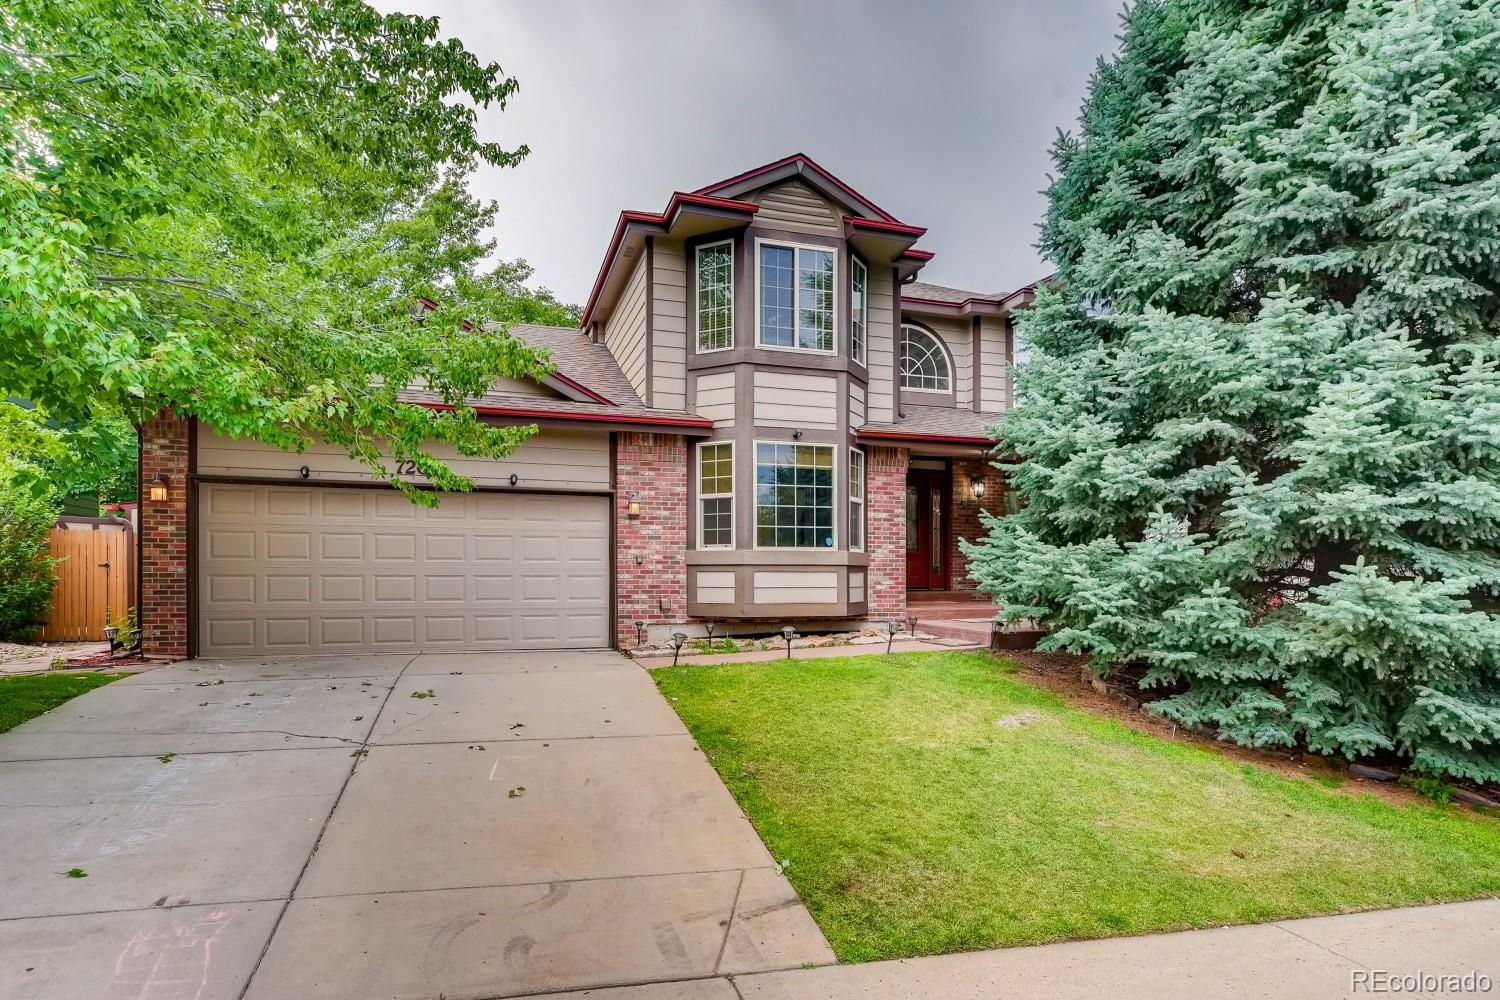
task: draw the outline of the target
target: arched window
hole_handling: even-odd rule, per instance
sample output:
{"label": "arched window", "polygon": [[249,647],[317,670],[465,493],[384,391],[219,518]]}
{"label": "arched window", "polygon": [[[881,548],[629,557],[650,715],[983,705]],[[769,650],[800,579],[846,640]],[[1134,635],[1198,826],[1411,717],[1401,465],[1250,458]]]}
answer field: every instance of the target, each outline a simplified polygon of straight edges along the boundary
{"label": "arched window", "polygon": [[933,335],[920,327],[905,325],[902,329],[901,360],[901,386],[905,388],[946,392],[952,390],[951,369],[946,351]]}

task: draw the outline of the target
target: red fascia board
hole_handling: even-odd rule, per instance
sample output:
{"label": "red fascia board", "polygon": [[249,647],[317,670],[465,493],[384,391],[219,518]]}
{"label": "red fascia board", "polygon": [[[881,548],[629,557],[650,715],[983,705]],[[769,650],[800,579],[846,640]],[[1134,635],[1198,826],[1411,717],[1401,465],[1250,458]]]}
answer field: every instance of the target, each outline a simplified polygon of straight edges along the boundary
{"label": "red fascia board", "polygon": [[587,329],[604,283],[621,245],[628,225],[632,223],[667,225],[684,203],[744,212],[753,215],[760,207],[752,203],[714,197],[698,193],[674,192],[664,212],[654,213],[635,210],[626,210],[621,213],[580,321],[580,328]]}
{"label": "red fascia board", "polygon": [[842,181],[804,154],[796,153],[769,164],[764,165],[698,189],[696,193],[705,193],[768,173],[800,160],[829,182],[858,202],[873,211],[886,222],[898,223],[896,219],[873,202]]}
{"label": "red fascia board", "polygon": [[[521,407],[504,407],[476,405],[468,407],[483,416],[499,416],[577,422],[598,422],[706,429],[712,429],[713,421],[701,418],[692,418],[636,415],[613,413],[590,414],[536,409]],[[451,404],[439,402],[414,401],[414,405],[436,410],[450,411],[457,408]]]}
{"label": "red fascia board", "polygon": [[560,373],[554,371],[548,375],[597,402],[608,405],[616,405],[610,400],[591,389]]}
{"label": "red fascia board", "polygon": [[932,252],[916,248],[910,248],[902,252],[900,256],[918,260],[929,261],[936,255]]}
{"label": "red fascia board", "polygon": [[928,231],[925,227],[913,226],[899,223],[844,216],[843,221],[847,224],[856,228],[866,229],[919,238]]}
{"label": "red fascia board", "polygon": [[855,432],[857,437],[881,440],[922,441],[937,443],[966,444],[989,446],[995,443],[988,438],[967,436],[927,434],[915,432],[870,431],[860,430]]}

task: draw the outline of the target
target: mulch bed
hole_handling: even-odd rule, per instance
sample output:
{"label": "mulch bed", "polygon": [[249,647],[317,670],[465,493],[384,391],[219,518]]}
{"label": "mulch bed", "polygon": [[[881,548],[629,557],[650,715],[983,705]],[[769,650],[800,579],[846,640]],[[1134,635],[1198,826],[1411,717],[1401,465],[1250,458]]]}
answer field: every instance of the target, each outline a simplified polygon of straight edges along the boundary
{"label": "mulch bed", "polygon": [[69,670],[84,669],[95,669],[101,667],[109,667],[139,665],[147,664],[153,662],[135,653],[119,653],[111,654],[107,652],[87,656],[68,659],[63,669]]}

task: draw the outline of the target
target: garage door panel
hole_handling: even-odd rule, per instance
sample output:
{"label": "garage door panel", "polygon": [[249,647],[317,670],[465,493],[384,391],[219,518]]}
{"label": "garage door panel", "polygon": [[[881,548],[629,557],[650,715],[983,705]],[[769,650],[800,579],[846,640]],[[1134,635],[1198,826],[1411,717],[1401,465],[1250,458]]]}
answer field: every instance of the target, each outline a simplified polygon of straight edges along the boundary
{"label": "garage door panel", "polygon": [[282,653],[323,651],[598,647],[608,645],[608,504],[606,498],[479,493],[447,496],[437,509],[414,506],[401,495],[381,490],[204,485],[200,492],[200,653],[210,655],[272,651]]}

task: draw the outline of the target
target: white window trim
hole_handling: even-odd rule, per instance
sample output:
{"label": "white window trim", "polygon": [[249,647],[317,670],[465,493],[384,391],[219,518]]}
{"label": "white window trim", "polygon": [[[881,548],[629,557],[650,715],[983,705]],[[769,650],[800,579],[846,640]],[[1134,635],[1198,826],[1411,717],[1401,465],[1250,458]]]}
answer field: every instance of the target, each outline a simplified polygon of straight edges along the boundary
{"label": "white window trim", "polygon": [[[735,487],[736,483],[735,468],[737,457],[735,453],[736,449],[732,440],[701,441],[697,445],[697,461],[694,473],[696,477],[697,494],[696,501],[697,505],[696,516],[697,522],[696,541],[698,550],[729,550],[735,547],[735,526],[736,516]],[[728,494],[705,494],[701,492],[702,486],[703,451],[705,447],[727,445],[730,450],[730,469],[731,488]],[[703,501],[707,499],[726,499],[730,500],[730,542],[726,545],[706,545],[703,540],[704,530]]]}
{"label": "white window trim", "polygon": [[[944,338],[934,330],[928,329],[909,322],[903,322],[900,326],[896,347],[897,351],[897,384],[902,392],[927,393],[937,395],[955,395],[958,375],[955,360]],[[904,384],[905,372],[901,370],[905,336],[905,330],[910,327],[932,338],[936,342],[944,357],[949,371],[949,389],[936,389],[911,387]]]}
{"label": "white window trim", "polygon": [[[784,240],[757,237],[754,242],[754,273],[755,325],[754,342],[757,349],[789,352],[807,355],[838,356],[838,335],[839,276],[840,272],[838,247],[826,245],[797,243]],[[803,249],[831,253],[833,266],[832,278],[833,346],[831,350],[824,351],[819,349],[764,344],[761,340],[762,287],[761,280],[761,245],[770,245],[794,250],[794,279],[793,294],[794,337],[799,333],[796,325],[801,294],[800,282],[795,280],[798,268],[797,252]]]}
{"label": "white window trim", "polygon": [[[835,444],[774,439],[753,439],[752,444],[752,472],[750,479],[752,490],[750,501],[752,508],[752,548],[756,551],[793,551],[816,552],[839,551],[842,537],[839,527],[837,498],[840,478],[838,464],[840,448]],[[754,491],[758,488],[758,449],[761,444],[774,445],[794,445],[827,448],[833,452],[832,472],[833,478],[834,515],[832,520],[833,538],[834,543],[831,547],[777,546],[761,546],[758,540],[758,505]]]}
{"label": "white window trim", "polygon": [[[867,365],[866,356],[868,350],[870,302],[869,269],[865,263],[850,252],[850,301],[849,305],[850,327],[850,360],[863,366]],[[860,348],[857,354],[854,349],[854,277],[863,271],[864,287],[863,316],[861,321],[863,327]]]}
{"label": "white window trim", "polygon": [[[729,239],[699,245],[695,248],[693,261],[694,273],[694,341],[696,354],[710,354],[733,350],[735,339],[735,278],[734,241]],[[706,250],[714,249],[720,247],[727,247],[729,251],[729,299],[730,335],[728,347],[706,349],[702,347],[701,312],[699,297],[701,290],[699,286],[699,257]]]}
{"label": "white window trim", "polygon": [[866,501],[868,489],[868,472],[867,457],[864,449],[851,446],[848,451],[851,456],[857,453],[860,457],[862,496],[857,499],[852,496],[852,476],[847,491],[849,504],[859,504],[860,537],[862,542],[858,547],[854,546],[851,539],[848,551],[854,552],[864,552],[867,525],[866,518]]}

